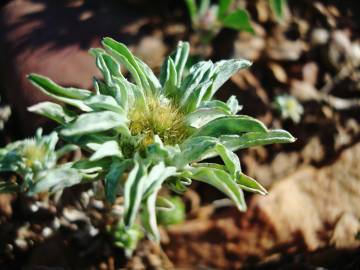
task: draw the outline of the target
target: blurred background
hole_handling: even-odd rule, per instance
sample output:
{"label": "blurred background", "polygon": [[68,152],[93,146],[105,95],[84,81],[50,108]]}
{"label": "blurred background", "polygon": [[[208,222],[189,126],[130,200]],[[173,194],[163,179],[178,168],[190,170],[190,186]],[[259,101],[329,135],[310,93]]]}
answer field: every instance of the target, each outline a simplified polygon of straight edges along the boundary
{"label": "blurred background", "polygon": [[125,259],[123,251],[113,246],[107,233],[107,208],[87,187],[75,187],[65,191],[60,202],[50,198],[0,194],[0,269],[276,269],[360,269],[360,80],[360,36],[359,29],[360,7],[358,1],[313,0],[233,0],[222,16],[216,7],[220,1],[201,1],[203,6],[198,13],[191,13],[191,1],[173,0],[116,0],[112,1],[80,0],[0,0],[0,146],[26,136],[33,136],[37,127],[43,126],[47,132],[53,127],[45,119],[27,112],[27,107],[47,98],[26,81],[26,75],[31,72],[45,75],[62,85],[91,89],[93,76],[100,76],[93,58],[88,53],[89,48],[99,47],[101,38],[109,36],[128,45],[132,51],[158,73],[163,60],[175,47],[179,40],[188,40],[191,44],[191,63],[206,59],[244,58],[253,62],[253,66],[234,75],[219,92],[218,98],[224,100],[235,94],[243,106],[243,113],[258,118],[271,128],[283,128],[291,132],[297,139],[295,144],[252,148],[238,153],[245,172],[268,188],[269,196],[247,195],[248,211],[240,214],[234,207],[215,201],[224,197],[214,189],[197,184],[184,194],[187,218],[180,223],[162,228],[162,249],[144,240],[131,259]]}

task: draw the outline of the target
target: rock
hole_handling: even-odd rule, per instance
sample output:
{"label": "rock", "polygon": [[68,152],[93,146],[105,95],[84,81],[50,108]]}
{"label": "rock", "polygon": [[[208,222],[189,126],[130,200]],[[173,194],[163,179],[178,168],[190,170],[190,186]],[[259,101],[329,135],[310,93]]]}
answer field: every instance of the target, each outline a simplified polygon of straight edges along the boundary
{"label": "rock", "polygon": [[337,30],[331,34],[331,42],[329,43],[328,54],[329,61],[333,67],[339,70],[341,69],[346,61],[350,61],[353,56],[353,52],[352,45],[349,34],[347,31]]}
{"label": "rock", "polygon": [[311,43],[314,45],[323,45],[327,43],[329,39],[329,33],[326,29],[322,28],[315,28],[311,33]]}
{"label": "rock", "polygon": [[320,96],[318,91],[313,84],[312,84],[307,81],[302,81],[294,79],[290,82],[291,89],[290,92],[292,96],[296,97],[299,101],[304,102],[314,100],[319,100]]}
{"label": "rock", "polygon": [[122,6],[116,1],[57,1],[46,1],[14,0],[5,5],[0,11],[0,48],[2,52],[0,56],[0,70],[2,85],[4,89],[4,95],[11,106],[18,121],[17,125],[20,130],[28,135],[32,134],[37,127],[44,122],[43,118],[36,117],[27,111],[27,107],[41,101],[50,99],[34,87],[26,80],[26,75],[30,73],[38,73],[49,77],[61,85],[88,88],[92,87],[92,77],[100,75],[96,68],[94,59],[87,52],[89,48],[99,46],[100,39],[105,36],[110,36],[129,45],[137,39],[137,34],[127,30],[138,23],[141,17],[138,12]]}
{"label": "rock", "polygon": [[318,79],[319,69],[318,65],[314,62],[307,62],[303,67],[303,80],[312,85],[316,85]]}
{"label": "rock", "polygon": [[239,32],[237,39],[235,40],[234,47],[234,58],[242,58],[247,59],[253,62],[256,62],[260,57],[265,47],[265,41],[263,35],[255,35],[245,32],[241,32],[240,34]]}
{"label": "rock", "polygon": [[280,65],[274,62],[270,62],[268,65],[270,70],[271,70],[272,74],[276,79],[278,81],[282,83],[286,83],[288,78],[287,79],[287,75],[283,67]]}
{"label": "rock", "polygon": [[[348,249],[360,248],[360,241],[355,240],[356,234],[360,229],[360,172],[358,168],[358,162],[360,158],[360,142],[341,154],[335,163],[319,169],[312,167],[306,167],[279,181],[270,190],[268,196],[254,196],[250,202],[248,211],[243,215],[234,209],[229,209],[204,221],[189,221],[183,225],[170,228],[168,232],[171,240],[169,245],[165,246],[167,254],[179,267],[184,262],[224,269],[237,269],[247,264],[270,259],[282,254],[290,254],[302,252],[316,252],[328,248],[332,248],[335,255],[339,253],[335,248]],[[324,256],[323,261],[332,259],[328,256]]]}
{"label": "rock", "polygon": [[11,217],[13,212],[11,203],[14,201],[15,197],[13,194],[0,194],[0,215],[4,215],[6,217]]}

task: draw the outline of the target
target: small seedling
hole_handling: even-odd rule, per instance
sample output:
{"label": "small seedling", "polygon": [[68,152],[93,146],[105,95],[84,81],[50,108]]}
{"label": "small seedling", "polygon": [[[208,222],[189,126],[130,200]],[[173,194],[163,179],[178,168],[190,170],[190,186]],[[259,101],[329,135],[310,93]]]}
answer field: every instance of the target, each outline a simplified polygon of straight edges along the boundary
{"label": "small seedling", "polygon": [[201,0],[199,6],[197,5],[196,0],[185,0],[187,7],[191,20],[193,29],[200,35],[201,41],[205,44],[209,43],[218,33],[222,28],[229,28],[234,29],[240,31],[247,31],[253,33],[255,33],[251,25],[250,17],[247,11],[243,9],[238,9],[234,11],[230,11],[229,8],[233,0],[220,0],[218,4],[211,5],[210,0]]}
{"label": "small seedling", "polygon": [[[185,0],[188,12],[192,23],[192,27],[199,36],[202,43],[207,44],[219,33],[222,28],[229,28],[238,31],[246,31],[254,34],[254,29],[253,29],[250,16],[246,9],[237,8],[235,11],[230,9],[233,0],[219,0],[217,4],[211,4],[211,0],[200,0],[199,6],[196,0]],[[284,9],[286,5],[286,0],[269,0],[269,6],[279,21],[283,18]]]}
{"label": "small seedling", "polygon": [[130,228],[125,227],[123,223],[121,222],[120,222],[114,226],[109,232],[113,239],[113,241],[114,245],[121,248],[125,251],[125,255],[128,257],[131,257],[133,252],[136,248],[138,243],[144,236],[144,235],[140,227],[136,224],[135,224]]}
{"label": "small seedling", "polygon": [[166,226],[183,223],[186,217],[185,212],[185,205],[181,198],[178,196],[171,196],[171,197],[167,199],[172,203],[173,207],[173,208],[168,209],[160,210],[157,211],[157,217],[159,224]]}
{"label": "small seedling", "polygon": [[[183,72],[189,53],[189,44],[181,41],[177,48],[163,63],[159,80],[147,65],[131,53],[125,45],[110,38],[104,38],[102,42],[105,49],[92,49],[91,54],[95,57],[97,65],[103,75],[102,79],[94,78],[94,92],[76,88],[66,88],[41,75],[33,74],[28,75],[29,80],[44,93],[66,105],[63,106],[52,102],[43,102],[29,108],[29,110],[52,119],[59,124],[58,133],[63,140],[82,149],[85,157],[83,160],[62,165],[55,165],[58,155],[54,150],[57,139],[56,133],[33,144],[41,146],[36,155],[28,155],[28,151],[15,151],[16,160],[21,160],[24,168],[30,168],[30,173],[22,190],[29,188],[30,194],[47,190],[50,192],[79,183],[98,180],[104,183],[106,199],[112,204],[119,195],[123,197],[123,214],[119,223],[126,231],[139,223],[150,239],[160,241],[157,223],[157,212],[165,208],[174,209],[172,201],[157,195],[161,188],[167,188],[178,193],[184,192],[193,180],[202,182],[213,186],[229,197],[240,211],[245,211],[246,207],[243,190],[265,194],[265,189],[257,182],[242,172],[239,159],[233,151],[259,145],[294,142],[293,136],[284,130],[270,130],[259,121],[246,115],[238,115],[240,107],[235,96],[231,96],[226,102],[216,100],[214,96],[221,86],[236,72],[251,65],[249,61],[241,59],[224,60],[214,63],[210,61],[202,61],[192,66],[187,75],[183,77]],[[121,64],[131,73],[132,81],[127,80],[121,73]],[[222,164],[210,163],[205,159],[218,156],[223,160]],[[45,174],[47,180],[39,187],[39,175]],[[16,147],[8,145],[3,156]],[[0,163],[3,168],[8,162],[3,158]]]}
{"label": "small seedling", "polygon": [[290,95],[280,95],[275,97],[275,100],[273,104],[274,108],[278,111],[282,119],[291,119],[294,123],[299,123],[301,119],[301,117],[304,112],[303,106],[300,104],[296,98]]}
{"label": "small seedling", "polygon": [[0,192],[10,192],[19,191],[26,192],[30,195],[41,192],[55,192],[78,183],[87,175],[85,173],[72,168],[73,162],[57,165],[58,159],[69,152],[77,149],[78,147],[74,145],[66,145],[56,151],[55,147],[58,141],[58,136],[55,131],[46,136],[42,136],[42,130],[38,129],[34,138],[15,142],[8,145],[4,148],[0,150],[0,172],[15,172],[20,178],[19,182],[0,182]]}

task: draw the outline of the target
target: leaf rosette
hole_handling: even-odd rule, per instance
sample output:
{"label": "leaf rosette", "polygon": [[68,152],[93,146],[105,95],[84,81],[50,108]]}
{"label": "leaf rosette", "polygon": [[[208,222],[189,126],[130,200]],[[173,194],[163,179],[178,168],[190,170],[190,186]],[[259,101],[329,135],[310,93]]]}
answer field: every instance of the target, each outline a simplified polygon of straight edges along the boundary
{"label": "leaf rosette", "polygon": [[[79,146],[85,152],[89,153],[88,158],[72,165],[72,167],[89,173],[96,172],[95,178],[104,180],[106,198],[113,203],[118,195],[123,197],[124,213],[122,219],[125,228],[130,228],[139,220],[150,238],[158,242],[159,236],[156,215],[158,210],[172,207],[172,203],[158,194],[162,186],[179,193],[184,192],[193,180],[209,184],[221,191],[232,200],[237,208],[242,211],[246,210],[243,190],[265,194],[265,189],[256,181],[242,172],[239,159],[234,151],[252,146],[293,142],[294,138],[285,130],[270,130],[259,121],[251,117],[237,114],[241,108],[235,96],[231,96],[226,102],[216,100],[214,96],[220,87],[236,72],[251,65],[249,61],[241,59],[224,60],[214,63],[210,61],[202,61],[192,66],[187,74],[183,74],[189,53],[189,44],[181,41],[174,52],[164,60],[158,79],[147,65],[131,53],[125,45],[110,38],[104,38],[102,42],[104,49],[92,49],[90,52],[95,58],[103,77],[94,79],[95,92],[82,89],[61,87],[51,80],[36,74],[28,75],[29,80],[44,93],[64,104],[64,106],[51,102],[45,102],[32,106],[29,110],[49,118],[59,123],[58,133],[65,141]],[[223,160],[222,164],[209,163],[205,160],[218,155]],[[121,72],[121,67],[127,69],[131,77],[129,81]]]}

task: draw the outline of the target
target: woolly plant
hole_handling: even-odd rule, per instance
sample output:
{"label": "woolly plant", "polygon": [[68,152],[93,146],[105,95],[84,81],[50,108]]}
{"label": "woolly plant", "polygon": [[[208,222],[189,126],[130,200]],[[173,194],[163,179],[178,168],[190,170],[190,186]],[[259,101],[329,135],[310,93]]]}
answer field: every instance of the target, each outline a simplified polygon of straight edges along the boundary
{"label": "woolly plant", "polygon": [[[219,62],[203,61],[193,65],[185,77],[183,72],[189,53],[189,44],[181,41],[177,48],[165,61],[158,79],[147,65],[131,53],[125,45],[110,38],[103,38],[102,43],[104,49],[97,48],[90,51],[104,78],[94,78],[94,92],[82,89],[61,87],[48,78],[35,74],[28,75],[28,79],[43,92],[64,105],[51,102],[43,102],[29,108],[31,112],[38,113],[59,123],[57,130],[61,138],[66,142],[80,147],[87,158],[66,166],[86,175],[83,181],[103,180],[106,199],[112,204],[119,195],[123,197],[123,214],[119,227],[129,229],[140,223],[150,240],[159,241],[159,236],[156,213],[173,209],[173,202],[158,194],[161,188],[166,188],[177,193],[184,193],[193,180],[211,185],[229,197],[240,211],[246,211],[243,190],[265,194],[265,189],[257,182],[242,172],[239,159],[233,151],[259,145],[294,142],[294,138],[285,130],[270,130],[259,121],[251,117],[238,114],[240,107],[234,95],[225,102],[213,98],[220,87],[236,72],[251,65],[249,61],[241,59],[224,60]],[[207,161],[210,157],[219,156],[223,162],[219,164]],[[131,82],[121,73],[121,66],[127,69],[131,77]],[[55,191],[50,182],[47,186],[49,191]],[[128,241],[133,249],[135,241]],[[32,193],[43,190],[31,189]],[[76,184],[81,181],[75,181],[70,184]]]}
{"label": "woolly plant", "polygon": [[289,119],[295,123],[299,123],[304,112],[304,109],[300,102],[294,97],[290,95],[285,94],[283,95],[279,95],[275,97],[273,104],[273,106],[280,115],[283,120]]}
{"label": "woolly plant", "polygon": [[59,191],[69,186],[79,183],[88,177],[85,170],[78,170],[71,167],[75,164],[71,162],[57,165],[59,159],[69,152],[79,148],[75,145],[68,144],[56,151],[55,148],[59,140],[57,132],[44,136],[42,134],[42,128],[38,129],[34,138],[14,142],[9,144],[4,148],[0,149],[0,172],[13,172],[17,174],[19,181],[0,181],[0,193],[5,192],[12,192],[19,191],[26,192],[31,195],[41,192],[54,192]]}

